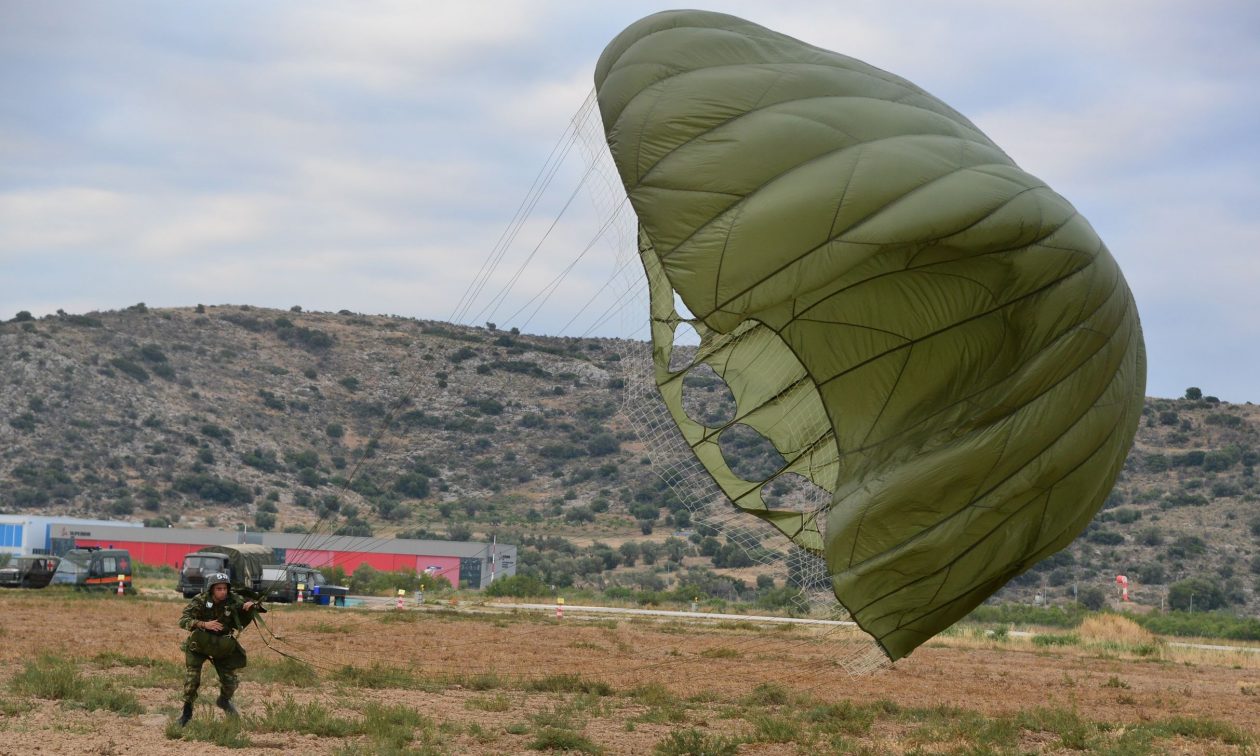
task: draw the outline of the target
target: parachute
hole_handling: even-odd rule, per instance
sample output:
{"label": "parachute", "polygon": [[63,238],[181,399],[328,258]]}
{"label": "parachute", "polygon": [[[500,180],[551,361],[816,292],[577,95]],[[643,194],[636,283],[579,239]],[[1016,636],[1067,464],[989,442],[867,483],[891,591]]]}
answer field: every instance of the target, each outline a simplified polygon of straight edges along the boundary
{"label": "parachute", "polygon": [[[608,147],[638,221],[638,248],[649,286],[654,380],[682,437],[731,503],[771,524],[799,547],[824,560],[834,597],[894,661],[962,617],[1015,576],[1072,542],[1106,499],[1131,445],[1143,404],[1146,360],[1136,305],[1116,263],[1087,221],[1064,199],[1018,166],[966,118],[910,82],[842,54],[832,53],[726,14],[672,10],[639,20],[611,41],[598,62],[594,83]],[[691,418],[683,404],[685,377],[712,368],[735,397],[733,418]],[[721,438],[740,429],[757,431],[783,458],[769,475],[736,474],[723,452]],[[766,490],[777,478],[800,475],[827,493],[822,507],[768,506]],[[692,325],[701,339],[693,357],[676,353],[675,331]]]}

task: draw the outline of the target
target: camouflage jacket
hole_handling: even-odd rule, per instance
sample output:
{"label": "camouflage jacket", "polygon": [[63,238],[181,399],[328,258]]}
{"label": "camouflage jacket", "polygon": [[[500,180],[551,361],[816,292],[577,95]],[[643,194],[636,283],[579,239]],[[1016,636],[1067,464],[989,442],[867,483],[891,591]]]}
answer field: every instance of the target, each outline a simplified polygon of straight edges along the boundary
{"label": "camouflage jacket", "polygon": [[201,629],[201,623],[216,620],[222,623],[224,629],[221,634],[236,633],[248,626],[262,608],[257,602],[248,612],[243,607],[247,600],[231,591],[224,602],[215,604],[207,591],[198,595],[189,601],[182,613],[178,623],[181,628],[192,631]]}

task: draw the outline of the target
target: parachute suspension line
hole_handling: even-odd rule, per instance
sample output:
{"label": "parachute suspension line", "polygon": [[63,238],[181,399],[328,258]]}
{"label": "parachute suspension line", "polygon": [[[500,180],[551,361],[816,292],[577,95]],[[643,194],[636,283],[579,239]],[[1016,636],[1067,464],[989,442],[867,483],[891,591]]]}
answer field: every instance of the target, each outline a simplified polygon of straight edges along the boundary
{"label": "parachute suspension line", "polygon": [[[627,361],[624,411],[657,471],[691,513],[693,522],[723,534],[729,542],[740,547],[752,562],[787,574],[787,582],[798,590],[796,606],[813,617],[842,621],[851,619],[831,592],[831,575],[824,559],[790,541],[773,526],[738,509],[715,482],[682,435],[658,393],[650,345],[643,345]],[[852,632],[836,633],[833,656],[850,675],[864,675],[874,673],[890,664],[882,649],[868,636],[853,627]],[[681,366],[670,365],[671,371],[690,370],[705,363],[701,361],[756,335],[756,327],[729,334],[711,335],[699,348],[679,343],[675,334],[675,358],[692,357]],[[786,494],[798,502],[797,508],[808,518],[812,512],[821,532],[826,522],[818,517],[830,504],[830,493],[821,487],[807,483]],[[791,365],[768,365],[771,371],[787,374]],[[748,408],[740,408],[740,415],[748,415]]]}
{"label": "parachute suspension line", "polygon": [[[609,277],[605,282],[560,329],[557,335],[563,335],[572,324],[612,285],[617,281],[620,276],[633,261],[632,259],[627,259],[618,265]],[[625,297],[627,292],[623,292],[618,298],[619,300]],[[589,332],[589,328],[587,332],[582,334],[583,339]]]}
{"label": "parachute suspension line", "polygon": [[[468,309],[473,306],[476,299],[481,293],[502,260],[504,256],[530,216],[528,214],[521,217],[520,221],[512,231],[505,245],[500,248],[491,269],[487,271],[485,275],[476,285],[476,290],[468,302],[466,307],[460,314],[460,318],[451,322],[458,322],[468,315]],[[547,184],[542,188],[549,186],[557,171],[562,163],[557,163],[552,172],[548,177]],[[540,192],[534,199],[528,208],[531,213],[538,200],[542,196]],[[491,304],[499,297],[498,293],[491,300]],[[569,155],[566,148],[565,156]],[[486,312],[483,305],[482,313]],[[540,240],[539,247],[543,243]],[[502,289],[499,294],[503,294]],[[547,238],[544,236],[543,241]]]}
{"label": "parachute suspension line", "polygon": [[514,214],[487,256],[478,272],[461,297],[450,317],[450,322],[459,322],[465,317],[494,271],[569,154],[576,140],[579,125],[594,107],[595,93],[593,88],[583,103],[571,118],[568,126],[557,141]]}
{"label": "parachute suspension line", "polygon": [[[616,216],[610,216],[603,224],[579,255],[572,261],[546,286],[507,319],[510,323],[541,296],[541,300],[527,319],[520,326],[522,331],[547,302],[567,276],[593,248],[614,223]],[[585,304],[581,310],[585,310]]]}
{"label": "parachute suspension line", "polygon": [[[632,287],[625,290],[611,303],[588,329],[579,336],[584,339],[615,315],[620,313],[628,306],[633,303],[636,297],[646,291],[647,287],[646,281],[642,281],[637,287]],[[650,327],[650,323],[645,322],[634,333],[638,333]]]}
{"label": "parachute suspension line", "polygon": [[[507,322],[519,328],[525,328],[533,321],[595,247],[602,242],[610,245],[620,263],[611,274],[611,281],[592,297],[565,326],[561,334],[599,297],[618,276],[625,276],[627,259],[637,259],[637,255],[625,253],[636,249],[637,223],[603,137],[603,126],[592,95],[574,118],[572,140],[583,152],[585,169],[578,184],[542,238],[508,283],[472,321],[495,317],[543,245],[553,234],[579,194],[587,196],[594,204],[599,224],[582,250],[551,280],[507,318]],[[629,287],[633,283],[627,278],[623,286]],[[516,322],[523,315],[527,316],[525,322]]]}
{"label": "parachute suspension line", "polygon": [[488,318],[492,318],[517,282],[559,223],[561,219],[581,190],[594,168],[591,164],[583,174],[581,179],[548,227],[546,231],[514,274],[500,291],[472,320],[480,320],[484,315]]}

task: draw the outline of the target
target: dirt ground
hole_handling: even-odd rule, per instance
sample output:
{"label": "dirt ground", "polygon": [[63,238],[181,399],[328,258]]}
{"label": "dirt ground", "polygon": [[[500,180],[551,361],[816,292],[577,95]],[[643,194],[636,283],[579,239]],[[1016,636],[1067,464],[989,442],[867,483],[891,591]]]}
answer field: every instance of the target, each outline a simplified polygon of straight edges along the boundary
{"label": "dirt ground", "polygon": [[[281,650],[313,666],[320,682],[311,688],[246,680],[236,700],[249,719],[288,697],[300,703],[315,701],[350,712],[367,700],[413,707],[444,726],[443,744],[435,753],[530,753],[531,736],[522,723],[567,706],[564,694],[529,689],[531,683],[566,674],[608,685],[615,693],[583,716],[582,735],[606,753],[648,753],[674,730],[696,727],[715,736],[738,735],[748,722],[729,714],[732,705],[772,686],[822,703],[887,701],[908,710],[949,707],[997,718],[1046,707],[1068,709],[1091,721],[1123,727],[1175,717],[1208,719],[1228,724],[1252,738],[1260,738],[1260,654],[1198,652],[1147,659],[1083,648],[943,639],[876,673],[852,676],[840,661],[865,656],[867,643],[851,631],[766,627],[744,622],[697,624],[643,619],[593,620],[526,613],[487,613],[430,607],[417,611],[276,607],[266,615],[275,639],[251,629],[242,639],[255,669],[279,663]],[[80,597],[66,592],[0,592],[0,699],[14,697],[9,680],[30,660],[45,652],[78,660],[85,674],[112,676],[122,682],[139,671],[133,667],[91,663],[105,653],[183,663],[178,646],[185,634],[175,625],[183,602],[142,597]],[[165,729],[179,709],[180,679],[132,687],[146,713],[132,716],[78,709],[69,702],[39,702],[35,709],[0,715],[0,753],[187,753],[195,744],[168,739]],[[290,732],[250,734],[251,752],[353,753],[353,741]],[[652,722],[641,699],[623,694],[646,686],[696,701],[681,722]],[[897,753],[906,749],[900,724],[880,719],[860,743],[872,752]],[[347,684],[346,665],[435,683],[385,688]],[[796,753],[806,750],[797,742],[740,745],[739,753]],[[1174,741],[1167,749],[1188,752],[1235,752],[1234,746]],[[1053,740],[1039,742],[1035,734],[1019,750],[1058,752]],[[217,686],[207,665],[201,702],[211,701]],[[197,742],[198,751],[228,750]],[[202,706],[198,717],[218,716]]]}

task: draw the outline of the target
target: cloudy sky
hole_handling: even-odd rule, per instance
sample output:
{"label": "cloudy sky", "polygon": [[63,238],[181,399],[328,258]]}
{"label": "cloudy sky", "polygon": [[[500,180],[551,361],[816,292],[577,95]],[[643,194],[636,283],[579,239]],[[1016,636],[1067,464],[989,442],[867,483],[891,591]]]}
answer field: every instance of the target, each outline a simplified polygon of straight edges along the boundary
{"label": "cloudy sky", "polygon": [[[232,303],[453,319],[558,335],[633,335],[640,316],[600,319],[616,288],[599,290],[617,269],[612,254],[598,248],[583,256],[607,207],[580,178],[584,161],[577,149],[563,165],[472,303],[467,296],[531,185],[591,89],[592,68],[605,44],[632,20],[672,6],[649,2],[56,2],[0,1],[0,316],[117,309],[142,301],[153,307]],[[1062,193],[1091,221],[1119,261],[1140,304],[1150,359],[1148,395],[1179,396],[1190,384],[1230,401],[1260,400],[1260,84],[1260,3],[1199,0],[868,2],[732,2],[690,4],[737,15],[907,77],[968,116],[1022,166]]]}

